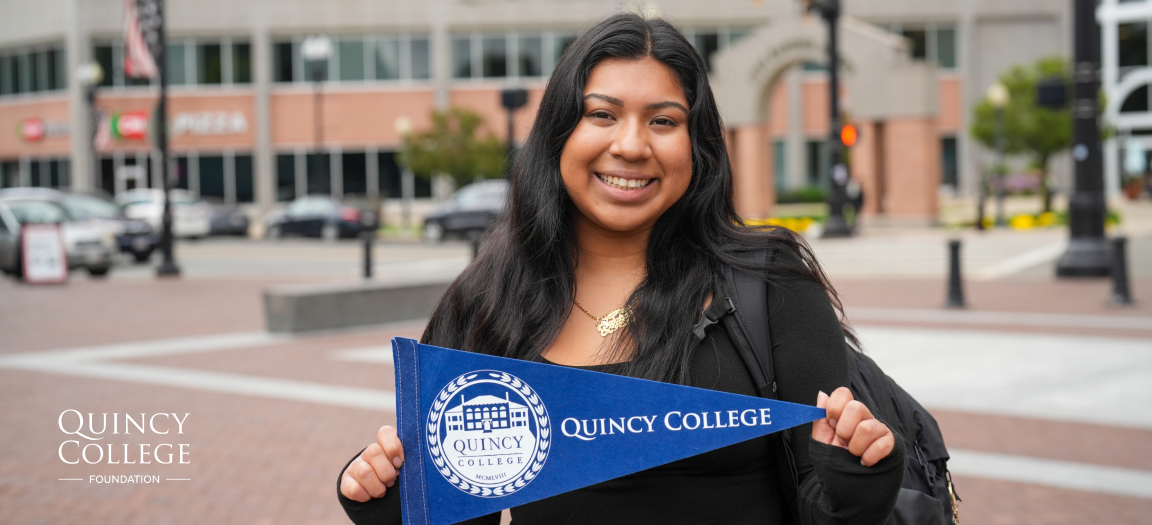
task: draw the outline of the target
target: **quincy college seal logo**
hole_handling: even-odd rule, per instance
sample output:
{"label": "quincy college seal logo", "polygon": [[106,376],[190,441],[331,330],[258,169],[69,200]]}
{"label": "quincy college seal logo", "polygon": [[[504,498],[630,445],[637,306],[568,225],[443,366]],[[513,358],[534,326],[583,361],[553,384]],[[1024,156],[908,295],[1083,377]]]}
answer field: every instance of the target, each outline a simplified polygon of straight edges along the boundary
{"label": "quincy college seal logo", "polygon": [[466,373],[449,382],[438,394],[429,411],[427,427],[428,449],[436,468],[447,481],[464,492],[481,497],[502,497],[513,493],[525,486],[537,476],[546,461],[551,442],[550,423],[547,411],[536,392],[519,378],[500,371],[482,370]]}

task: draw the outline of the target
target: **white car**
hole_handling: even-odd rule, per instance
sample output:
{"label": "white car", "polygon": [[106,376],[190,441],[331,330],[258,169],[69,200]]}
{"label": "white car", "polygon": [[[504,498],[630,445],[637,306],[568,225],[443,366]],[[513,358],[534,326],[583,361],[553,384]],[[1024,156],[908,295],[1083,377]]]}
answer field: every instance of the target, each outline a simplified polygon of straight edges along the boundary
{"label": "white car", "polygon": [[[196,198],[187,190],[175,189],[171,191],[172,219],[173,236],[196,238],[207,236],[211,230],[211,215],[209,206],[203,201]],[[123,208],[125,215],[129,218],[143,220],[149,223],[155,232],[162,232],[163,191],[159,189],[140,188],[122,192],[115,197],[115,202]]]}
{"label": "white car", "polygon": [[99,276],[107,274],[111,268],[116,247],[115,237],[107,228],[89,221],[73,221],[63,207],[57,203],[49,200],[14,198],[0,199],[0,269],[5,273],[19,275],[22,269],[21,260],[20,231],[24,224],[59,224],[62,231],[67,262],[70,268],[83,267],[92,275]]}

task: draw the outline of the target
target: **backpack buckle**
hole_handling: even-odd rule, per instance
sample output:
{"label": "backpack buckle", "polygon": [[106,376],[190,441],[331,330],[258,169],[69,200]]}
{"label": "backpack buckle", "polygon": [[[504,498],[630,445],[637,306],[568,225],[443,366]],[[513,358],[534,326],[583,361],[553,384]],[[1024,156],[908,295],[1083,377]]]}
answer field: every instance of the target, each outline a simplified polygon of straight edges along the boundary
{"label": "backpack buckle", "polygon": [[736,311],[735,305],[730,297],[725,297],[723,301],[714,301],[708,308],[703,311],[699,322],[692,329],[693,333],[699,340],[703,340],[706,336],[705,331],[708,327],[718,323],[720,319],[729,314]]}

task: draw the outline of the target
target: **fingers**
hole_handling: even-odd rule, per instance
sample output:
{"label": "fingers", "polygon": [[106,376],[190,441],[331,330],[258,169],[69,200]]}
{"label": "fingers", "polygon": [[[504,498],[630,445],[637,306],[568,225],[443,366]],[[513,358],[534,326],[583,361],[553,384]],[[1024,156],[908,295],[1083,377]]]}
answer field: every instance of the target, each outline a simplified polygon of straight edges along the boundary
{"label": "fingers", "polygon": [[846,387],[839,387],[830,394],[826,407],[827,413],[827,417],[830,421],[830,424],[835,428],[839,420],[846,405],[853,400],[852,392]]}
{"label": "fingers", "polygon": [[876,421],[878,425],[883,426],[884,433],[868,445],[861,456],[861,464],[867,467],[872,466],[888,456],[893,451],[895,444],[894,435],[888,427],[875,420],[869,421]]}
{"label": "fingers", "polygon": [[397,435],[397,431],[394,427],[385,425],[381,427],[378,431],[376,438],[384,453],[395,469],[399,469],[404,464],[404,453],[402,445]]}
{"label": "fingers", "polygon": [[[812,431],[812,438],[821,443],[829,445],[832,444],[835,438],[835,430],[830,424],[828,418],[824,417],[813,422]],[[825,408],[827,404],[829,397],[825,392],[819,391],[817,401],[816,408]]]}
{"label": "fingers", "polygon": [[373,444],[359,457],[350,464],[342,477],[341,490],[345,497],[358,501],[363,502],[369,499],[382,497],[387,489],[378,476],[374,468],[364,457],[368,450],[379,445]]}

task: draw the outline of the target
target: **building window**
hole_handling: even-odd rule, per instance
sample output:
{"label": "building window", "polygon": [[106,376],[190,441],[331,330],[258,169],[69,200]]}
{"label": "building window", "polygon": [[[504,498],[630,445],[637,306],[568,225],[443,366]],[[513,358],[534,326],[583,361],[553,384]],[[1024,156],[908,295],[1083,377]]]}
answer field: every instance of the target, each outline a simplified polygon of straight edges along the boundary
{"label": "building window", "polygon": [[1132,91],[1123,102],[1120,109],[1120,113],[1136,113],[1149,111],[1149,85],[1146,84]]}
{"label": "building window", "polygon": [[953,136],[946,136],[941,138],[941,164],[942,184],[955,189],[958,183],[958,161],[957,138]]}
{"label": "building window", "polygon": [[1146,21],[1145,22],[1118,24],[1118,55],[1119,67],[1143,67],[1148,65],[1148,25]]}
{"label": "building window", "polygon": [[367,158],[364,152],[357,153],[345,153],[341,154],[341,170],[342,192],[344,196],[356,195],[367,195]]}
{"label": "building window", "polygon": [[[429,44],[426,36],[401,35],[349,35],[333,40],[333,54],[326,63],[322,64],[320,78],[325,81],[346,82],[413,80],[429,80],[431,70]],[[274,41],[272,51],[273,81],[279,83],[302,82],[314,81],[311,70],[313,64],[305,63],[300,53],[300,46],[305,37],[301,36]]]}
{"label": "building window", "polygon": [[472,76],[471,40],[469,36],[457,36],[452,38],[452,69],[454,78],[462,79],[471,78]]}
{"label": "building window", "polygon": [[234,158],[235,186],[236,184],[235,196],[236,202],[249,203],[254,201],[254,173],[253,156],[249,154],[237,155]]}
{"label": "building window", "polygon": [[748,27],[713,27],[711,28],[687,28],[683,29],[685,36],[694,46],[705,62],[710,72],[712,68],[712,58],[713,54],[728,47],[751,32],[752,28]]}
{"label": "building window", "polygon": [[941,69],[955,69],[957,65],[957,52],[956,31],[954,26],[949,24],[929,24],[925,25],[896,23],[898,24],[881,24],[882,27],[891,33],[906,37],[910,42],[910,53],[913,59],[935,62]]}
{"label": "building window", "polygon": [[0,96],[26,93],[47,92],[65,90],[67,83],[65,55],[62,43],[37,46],[0,50]]}
{"label": "building window", "polygon": [[221,44],[217,43],[198,43],[196,47],[196,84],[217,85],[223,83],[223,74]]}
{"label": "building window", "polygon": [[786,151],[786,142],[782,139],[777,139],[772,142],[773,154],[773,175],[777,192],[782,192],[786,190],[787,186],[787,179],[786,168],[787,164]]}
{"label": "building window", "polygon": [[482,38],[482,55],[481,59],[482,67],[482,76],[485,78],[503,78],[508,76],[507,57],[508,57],[506,39],[502,36],[486,36]]}
{"label": "building window", "polygon": [[327,153],[308,153],[306,156],[306,187],[308,195],[319,194],[331,194],[331,156]]}
{"label": "building window", "polygon": [[296,195],[296,162],[294,153],[289,153],[285,154],[278,154],[276,158],[277,189],[276,196],[276,200],[280,202],[287,202],[295,199]]}
{"label": "building window", "polygon": [[401,78],[400,71],[400,42],[395,38],[382,38],[376,41],[375,54],[375,78],[378,80],[397,80]]}
{"label": "building window", "polygon": [[827,179],[829,170],[828,160],[829,161],[828,149],[826,140],[808,140],[806,143],[806,160],[807,180],[809,185],[818,186],[822,186]]}
{"label": "building window", "polygon": [[365,59],[365,42],[363,38],[341,39],[337,45],[337,56],[339,64],[339,79],[342,81],[360,81],[365,80],[365,72],[366,68]]}
{"label": "building window", "polygon": [[[168,84],[174,86],[251,84],[251,46],[246,40],[226,38],[196,38],[192,39],[170,39],[165,48],[165,68]],[[110,42],[98,43],[93,47],[93,56],[104,70],[104,78],[100,85],[106,87],[145,86],[158,81],[158,79],[137,79],[126,77],[123,70],[124,52],[122,40],[117,39]]]}
{"label": "building window", "polygon": [[540,32],[474,33],[463,33],[452,36],[452,77],[458,79],[538,78],[548,76],[568,46],[575,40],[575,35],[545,31]]}

